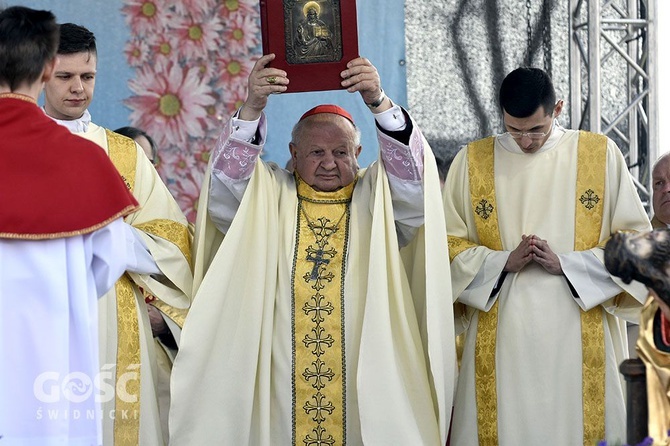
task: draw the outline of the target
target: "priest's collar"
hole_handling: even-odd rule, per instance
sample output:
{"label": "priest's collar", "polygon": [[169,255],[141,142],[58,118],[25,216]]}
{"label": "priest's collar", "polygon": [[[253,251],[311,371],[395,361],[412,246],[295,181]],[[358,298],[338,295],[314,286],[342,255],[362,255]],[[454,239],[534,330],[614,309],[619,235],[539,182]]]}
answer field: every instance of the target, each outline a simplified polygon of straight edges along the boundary
{"label": "priest's collar", "polygon": [[88,110],[85,110],[83,114],[80,118],[73,120],[63,120],[57,119],[52,117],[47,114],[50,118],[59,124],[69,129],[73,133],[82,133],[87,132],[89,125],[91,121],[91,116]]}
{"label": "priest's collar", "polygon": [[[549,137],[536,153],[540,153],[551,149],[555,147],[566,131],[558,122],[558,120],[554,119],[551,129],[551,134]],[[524,153],[513,138],[509,135],[505,133],[497,136],[496,139],[502,148],[512,153],[524,154]]]}
{"label": "priest's collar", "polygon": [[305,200],[316,203],[343,203],[350,202],[357,179],[357,178],[350,184],[336,191],[330,192],[317,191],[305,182],[296,172],[295,175],[297,186],[297,193],[299,198]]}

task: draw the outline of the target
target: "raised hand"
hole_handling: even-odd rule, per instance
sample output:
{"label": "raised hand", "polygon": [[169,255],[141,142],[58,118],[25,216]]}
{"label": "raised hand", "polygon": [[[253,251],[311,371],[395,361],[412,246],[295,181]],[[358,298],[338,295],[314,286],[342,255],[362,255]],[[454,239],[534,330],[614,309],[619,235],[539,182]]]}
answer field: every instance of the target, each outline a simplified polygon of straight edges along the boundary
{"label": "raised hand", "polygon": [[272,94],[285,92],[289,83],[286,71],[266,66],[275,58],[275,54],[268,54],[259,58],[248,77],[248,81],[247,98],[240,111],[239,119],[250,121],[258,119],[267,104],[268,97]]}
{"label": "raised hand", "polygon": [[[381,81],[376,67],[366,58],[359,57],[348,62],[347,69],[341,72],[342,81],[341,85],[346,88],[348,92],[359,92],[363,100],[366,104],[375,103],[384,97],[382,95]],[[385,99],[373,110],[377,113],[388,109],[392,106],[390,100]]]}

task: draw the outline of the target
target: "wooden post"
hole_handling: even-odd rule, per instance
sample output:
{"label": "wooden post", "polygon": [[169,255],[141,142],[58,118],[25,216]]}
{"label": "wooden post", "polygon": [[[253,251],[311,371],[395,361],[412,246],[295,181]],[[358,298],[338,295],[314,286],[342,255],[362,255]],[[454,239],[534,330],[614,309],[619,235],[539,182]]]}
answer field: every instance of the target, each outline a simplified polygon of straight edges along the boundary
{"label": "wooden post", "polygon": [[633,445],[640,443],[648,434],[648,407],[646,383],[646,371],[644,363],[638,358],[624,360],[620,365],[619,369],[623,376],[626,382],[627,408],[627,443]]}

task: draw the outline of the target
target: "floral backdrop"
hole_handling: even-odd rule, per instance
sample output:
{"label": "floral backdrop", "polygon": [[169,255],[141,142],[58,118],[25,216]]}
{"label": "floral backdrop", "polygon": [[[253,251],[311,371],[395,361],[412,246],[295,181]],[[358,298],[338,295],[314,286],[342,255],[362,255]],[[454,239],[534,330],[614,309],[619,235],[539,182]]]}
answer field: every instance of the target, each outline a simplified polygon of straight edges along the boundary
{"label": "floral backdrop", "polygon": [[124,0],[121,10],[130,29],[130,37],[126,44],[125,55],[135,74],[127,83],[132,93],[124,102],[131,112],[129,116],[130,125],[143,129],[155,140],[159,149],[159,173],[189,220],[194,223],[200,187],[210,151],[215,145],[223,123],[243,102],[246,96],[247,78],[256,56],[261,54],[260,18],[257,0]]}

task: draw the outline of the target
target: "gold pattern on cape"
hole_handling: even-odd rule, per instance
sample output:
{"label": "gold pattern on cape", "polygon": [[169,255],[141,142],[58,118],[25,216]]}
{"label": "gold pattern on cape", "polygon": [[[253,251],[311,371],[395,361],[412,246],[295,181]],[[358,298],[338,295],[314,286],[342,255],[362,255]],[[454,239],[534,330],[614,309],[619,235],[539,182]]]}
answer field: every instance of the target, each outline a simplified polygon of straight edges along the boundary
{"label": "gold pattern on cape", "polygon": [[33,97],[26,95],[18,93],[0,93],[0,99],[8,98],[21,100],[32,103],[36,105],[37,105],[37,102]]}
{"label": "gold pattern on cape", "polygon": [[332,445],[345,445],[345,381],[343,309],[344,276],[348,235],[349,205],[353,191],[353,184],[334,192],[317,192],[298,178],[297,183],[298,198],[297,235],[293,275],[293,386],[294,398],[293,413],[294,433],[293,444],[302,446],[311,444]]}
{"label": "gold pattern on cape", "polygon": [[[579,136],[578,151],[575,214],[575,235],[574,248],[576,252],[590,249],[598,245],[601,231],[604,201],[598,197],[604,197],[606,168],[607,141],[605,136],[581,131]],[[601,305],[586,312],[581,312],[582,349],[583,363],[582,367],[583,397],[583,445],[592,445],[605,438],[605,352],[603,312]]]}
{"label": "gold pattern on cape", "polygon": [[[137,311],[135,291],[128,276],[124,275],[117,282],[115,287],[117,299],[117,357],[115,390],[121,386],[126,386],[126,392],[115,392],[115,414],[128,413],[127,419],[117,415],[114,420],[114,446],[139,445],[140,384],[141,370],[139,320]],[[110,131],[106,129],[110,159],[121,175],[128,188],[132,193],[134,187],[136,170],[137,154],[135,142],[131,139]],[[128,371],[133,371],[136,375],[136,379],[119,382],[120,377]]]}
{"label": "gold pattern on cape", "polygon": [[[602,220],[603,200],[591,200],[588,207],[580,200],[585,191],[591,190],[591,197],[604,197],[606,154],[606,137],[580,131],[578,151],[578,165],[576,191],[575,250],[586,250],[598,245]],[[590,445],[604,438],[604,406],[605,378],[604,333],[601,307],[597,307],[581,314],[582,325],[584,430],[584,445]],[[488,312],[479,312],[475,352],[475,381],[479,438],[480,445],[497,445],[497,397],[495,364],[498,300]],[[494,162],[494,137],[472,142],[468,147],[468,157],[471,199],[473,210],[485,199],[494,209],[485,219],[475,213],[475,218],[480,244],[495,250],[502,250],[495,199]],[[450,258],[475,244],[468,241],[449,237]]]}

